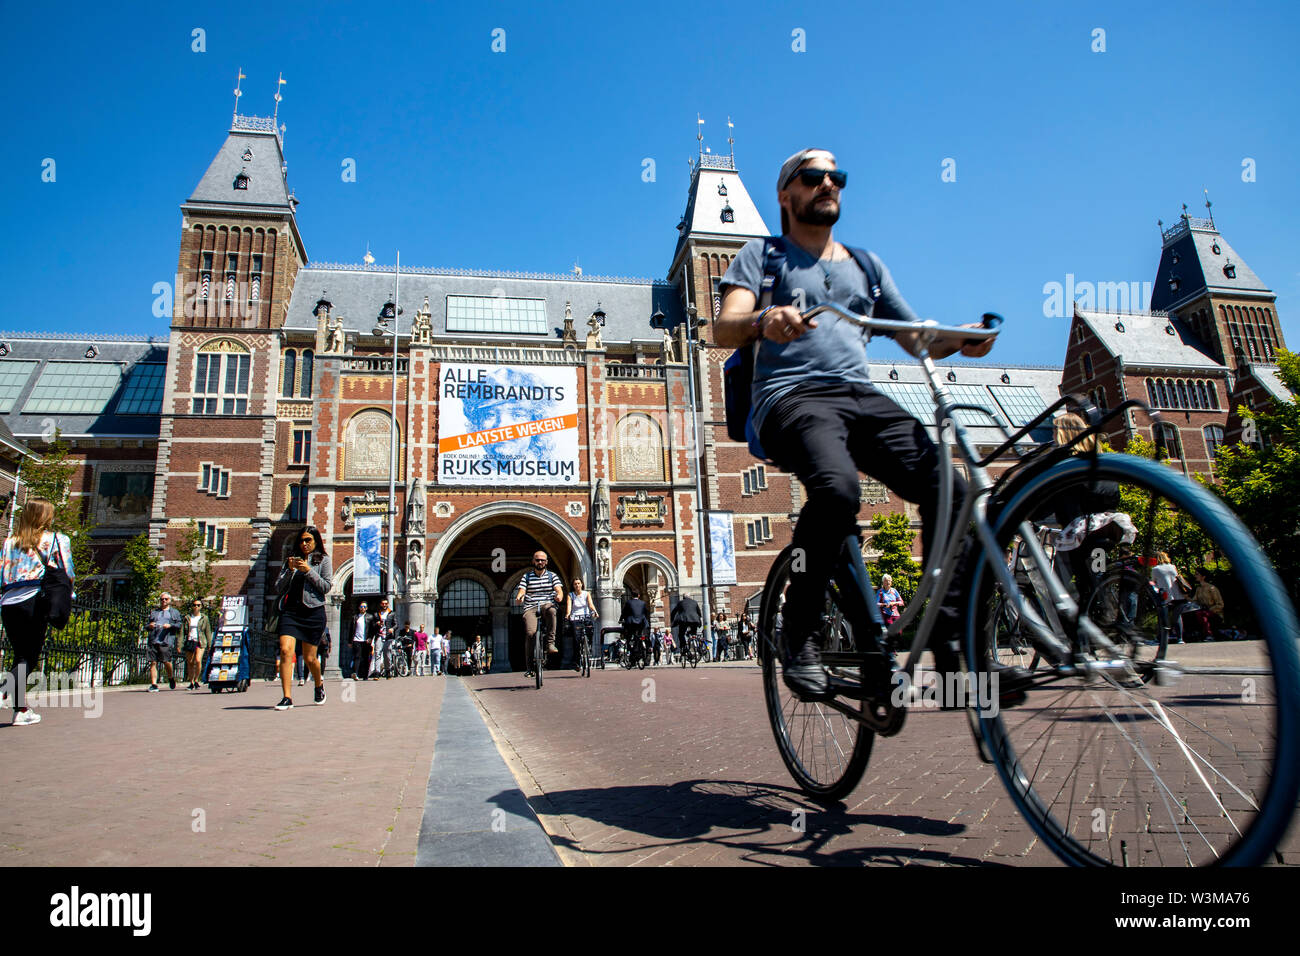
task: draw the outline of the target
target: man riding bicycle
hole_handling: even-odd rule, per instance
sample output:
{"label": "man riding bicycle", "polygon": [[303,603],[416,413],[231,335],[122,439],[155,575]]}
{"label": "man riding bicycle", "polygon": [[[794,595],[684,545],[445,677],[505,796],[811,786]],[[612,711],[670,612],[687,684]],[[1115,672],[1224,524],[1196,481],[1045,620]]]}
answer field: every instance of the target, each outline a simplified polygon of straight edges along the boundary
{"label": "man riding bicycle", "polygon": [[514,599],[516,603],[524,602],[526,677],[534,676],[534,667],[543,667],[545,662],[533,660],[534,645],[539,623],[539,613],[545,618],[548,633],[546,653],[557,653],[555,641],[557,613],[556,609],[564,594],[560,577],[554,572],[547,569],[548,560],[545,552],[540,550],[534,553],[532,566],[521,579]]}
{"label": "man riding bicycle", "polygon": [[[839,561],[863,571],[860,549],[847,553],[858,541],[859,471],[872,475],[901,498],[919,504],[925,554],[945,545],[932,540],[940,489],[939,453],[920,422],[871,385],[864,332],[839,319],[805,320],[801,313],[823,303],[834,303],[858,313],[903,321],[919,321],[879,259],[868,252],[879,279],[874,289],[856,256],[831,236],[846,179],[829,150],[807,149],[794,154],[782,166],[777,185],[783,236],[778,240],[751,239],[736,256],[721,282],[722,304],[715,335],[716,344],[737,349],[758,341],[752,392],[753,423],[765,452],[779,467],[798,476],[808,495],[794,532],[793,545],[805,555],[805,569],[791,583],[784,611],[784,681],[801,699],[814,700],[829,696],[829,676],[820,659],[819,627],[826,586]],[[957,671],[958,599],[965,575],[958,573],[944,605],[931,646],[939,673]],[[890,660],[879,636],[872,634],[859,649],[873,655],[875,693],[886,695],[891,671]],[[771,305],[758,309],[769,248],[782,248],[785,257],[771,286]],[[966,494],[966,482],[953,475],[954,513]],[[992,347],[990,342],[960,346],[964,355],[982,356]],[[883,627],[878,606],[871,599],[861,613]],[[959,348],[931,343],[930,357],[940,359]],[[913,352],[914,339],[901,333],[895,338],[906,351]]]}

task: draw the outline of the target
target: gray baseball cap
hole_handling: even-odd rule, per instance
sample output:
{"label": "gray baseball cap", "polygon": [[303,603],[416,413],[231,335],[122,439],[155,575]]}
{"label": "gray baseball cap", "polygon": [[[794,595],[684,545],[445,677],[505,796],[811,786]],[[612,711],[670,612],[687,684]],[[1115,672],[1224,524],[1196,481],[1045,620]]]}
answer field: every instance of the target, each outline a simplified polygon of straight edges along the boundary
{"label": "gray baseball cap", "polygon": [[782,166],[778,177],[777,192],[782,191],[786,188],[798,169],[807,161],[814,158],[825,158],[832,162],[836,162],[834,154],[827,150],[818,148],[810,148],[799,151],[787,159]]}

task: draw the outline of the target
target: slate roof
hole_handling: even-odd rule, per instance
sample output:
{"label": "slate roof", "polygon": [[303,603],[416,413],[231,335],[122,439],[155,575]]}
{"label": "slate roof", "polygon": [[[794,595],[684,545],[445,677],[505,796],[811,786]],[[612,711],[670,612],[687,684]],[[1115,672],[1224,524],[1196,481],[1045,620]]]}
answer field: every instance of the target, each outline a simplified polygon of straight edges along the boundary
{"label": "slate roof", "polygon": [[[250,206],[277,212],[292,212],[284,171],[284,161],[279,139],[274,133],[233,127],[189,199],[187,205],[234,207],[247,210]],[[235,179],[242,172],[249,177],[248,188],[240,191],[234,188]],[[246,152],[251,153],[251,159],[243,159]]]}
{"label": "slate roof", "polygon": [[[462,344],[473,335],[463,332],[447,333],[447,295],[496,296],[545,299],[548,335],[511,334],[481,335],[483,341],[526,344],[561,340],[566,301],[570,302],[579,345],[585,344],[588,318],[598,305],[607,315],[603,336],[606,345],[651,339],[659,335],[650,322],[655,311],[664,312],[666,325],[671,329],[685,319],[680,295],[675,285],[661,280],[589,277],[422,269],[408,273],[404,268],[400,277],[400,301],[399,334],[407,337],[415,314],[428,296],[433,339]],[[315,264],[298,272],[284,328],[315,333],[317,321],[314,311],[322,294],[331,303],[333,316],[341,318],[347,331],[370,335],[383,304],[393,298],[394,272],[371,267]]]}
{"label": "slate roof", "polygon": [[[140,363],[167,363],[168,339],[148,337],[95,338],[90,336],[0,332],[0,338],[9,348],[8,354],[0,359],[0,373],[11,362],[10,369],[22,363],[35,362],[16,395],[9,413],[0,413],[0,419],[19,441],[48,437],[55,426],[66,437],[158,438],[160,428],[161,392],[157,411],[144,414],[118,414],[117,410],[133,368]],[[89,414],[25,411],[31,397],[50,361],[80,363],[90,370],[111,364],[121,371],[120,382],[99,413]],[[86,352],[93,344],[97,354],[89,359]]]}
{"label": "slate roof", "polygon": [[1080,309],[1076,306],[1075,317],[1084,323],[1112,356],[1122,357],[1126,365],[1219,370],[1225,368],[1208,354],[1208,350],[1188,324],[1177,318],[1159,313],[1102,312]]}
{"label": "slate roof", "polygon": [[[706,154],[692,173],[685,213],[678,227],[679,237],[673,256],[673,262],[677,261],[689,237],[731,239],[741,242],[754,237],[765,237],[771,234],[730,159],[726,157],[714,157]],[[723,207],[731,207],[734,222],[722,222]],[[719,185],[726,189],[726,195],[718,193]]]}
{"label": "slate roof", "polygon": [[[1173,311],[1180,305],[1194,300],[1207,291],[1272,294],[1269,289],[1208,220],[1191,218],[1182,220],[1165,233],[1165,242],[1150,303],[1152,311]],[[1179,288],[1173,291],[1169,284],[1172,276],[1178,276]],[[1222,271],[1230,264],[1235,270],[1231,278]]]}
{"label": "slate roof", "polygon": [[[1061,368],[1046,366],[1011,366],[982,363],[940,362],[937,367],[957,402],[986,407],[1013,433],[1060,397]],[[932,438],[936,437],[933,421],[933,406],[923,369],[908,356],[893,362],[869,361],[869,375],[878,388],[925,424]],[[1000,445],[1006,438],[987,416],[975,412],[959,411],[957,416],[978,445]],[[1051,438],[1049,426],[1034,430],[1031,437],[1040,443]]]}
{"label": "slate roof", "polygon": [[1267,392],[1271,394],[1276,401],[1288,403],[1296,400],[1296,396],[1290,391],[1280,377],[1278,367],[1274,365],[1249,364],[1242,370],[1247,374],[1253,376]]}

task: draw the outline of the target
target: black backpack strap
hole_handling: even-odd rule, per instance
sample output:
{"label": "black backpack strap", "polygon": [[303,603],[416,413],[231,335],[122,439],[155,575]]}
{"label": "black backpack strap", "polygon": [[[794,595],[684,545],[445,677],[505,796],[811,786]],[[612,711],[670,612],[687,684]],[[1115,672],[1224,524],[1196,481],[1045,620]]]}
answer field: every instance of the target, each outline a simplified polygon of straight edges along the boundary
{"label": "black backpack strap", "polygon": [[779,237],[770,237],[764,240],[763,261],[763,275],[761,287],[759,309],[765,309],[770,307],[775,283],[784,268],[786,260],[786,253],[783,240]]}
{"label": "black backpack strap", "polygon": [[865,274],[869,300],[873,307],[881,295],[881,282],[880,273],[873,255],[867,251],[856,247],[846,247],[851,255],[858,264]]}

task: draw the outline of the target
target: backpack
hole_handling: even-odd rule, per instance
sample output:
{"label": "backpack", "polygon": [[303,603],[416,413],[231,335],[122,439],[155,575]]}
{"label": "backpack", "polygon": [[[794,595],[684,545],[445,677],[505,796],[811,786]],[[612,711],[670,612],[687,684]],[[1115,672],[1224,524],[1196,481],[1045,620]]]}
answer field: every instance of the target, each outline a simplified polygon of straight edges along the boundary
{"label": "backpack", "polygon": [[[768,461],[753,423],[752,408],[752,389],[757,351],[762,341],[761,337],[753,343],[735,350],[725,362],[723,368],[725,415],[727,433],[731,440],[747,444],[751,454],[761,460]],[[786,259],[784,240],[779,237],[770,237],[764,241],[763,261],[764,266],[759,309],[770,307],[775,283],[785,265]],[[879,272],[874,257],[866,251],[855,247],[845,247],[867,277],[869,315],[881,294]]]}

